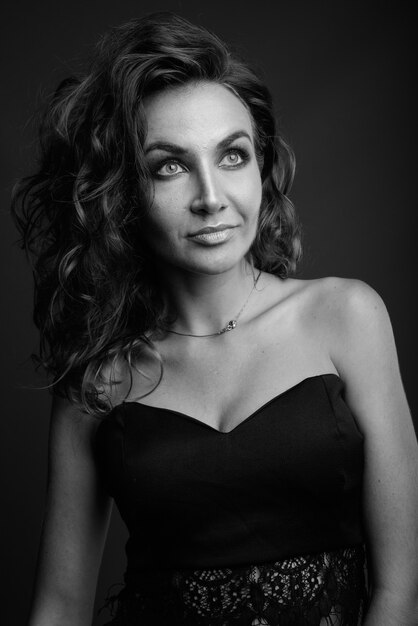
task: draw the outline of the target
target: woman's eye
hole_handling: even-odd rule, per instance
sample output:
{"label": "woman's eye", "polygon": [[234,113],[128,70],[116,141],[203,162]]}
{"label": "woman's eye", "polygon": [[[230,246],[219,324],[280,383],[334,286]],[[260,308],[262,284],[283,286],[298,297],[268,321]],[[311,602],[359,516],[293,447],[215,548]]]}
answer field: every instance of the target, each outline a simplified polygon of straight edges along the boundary
{"label": "woman's eye", "polygon": [[155,171],[155,175],[162,177],[170,177],[185,171],[184,167],[179,164],[178,162],[174,161],[167,161],[159,166]]}
{"label": "woman's eye", "polygon": [[241,150],[233,149],[228,152],[223,158],[219,164],[223,167],[237,167],[241,165],[248,159],[248,155]]}

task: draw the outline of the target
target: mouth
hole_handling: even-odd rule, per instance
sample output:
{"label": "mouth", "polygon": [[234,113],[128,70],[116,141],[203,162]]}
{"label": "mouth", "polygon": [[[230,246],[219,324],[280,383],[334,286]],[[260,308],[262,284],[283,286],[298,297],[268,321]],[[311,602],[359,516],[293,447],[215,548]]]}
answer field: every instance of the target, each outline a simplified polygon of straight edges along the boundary
{"label": "mouth", "polygon": [[220,224],[218,225],[205,227],[189,235],[188,234],[188,238],[194,241],[208,245],[212,245],[222,243],[227,240],[232,236],[234,227],[236,226],[224,224]]}

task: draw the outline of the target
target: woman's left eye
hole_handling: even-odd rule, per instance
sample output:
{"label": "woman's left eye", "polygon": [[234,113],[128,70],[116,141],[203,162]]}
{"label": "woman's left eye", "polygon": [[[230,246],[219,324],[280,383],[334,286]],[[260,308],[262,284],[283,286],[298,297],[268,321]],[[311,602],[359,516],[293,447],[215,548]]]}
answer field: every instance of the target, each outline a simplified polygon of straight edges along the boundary
{"label": "woman's left eye", "polygon": [[228,151],[222,159],[220,163],[221,167],[227,167],[232,168],[237,167],[243,165],[248,158],[248,155],[244,151],[236,149],[232,149]]}

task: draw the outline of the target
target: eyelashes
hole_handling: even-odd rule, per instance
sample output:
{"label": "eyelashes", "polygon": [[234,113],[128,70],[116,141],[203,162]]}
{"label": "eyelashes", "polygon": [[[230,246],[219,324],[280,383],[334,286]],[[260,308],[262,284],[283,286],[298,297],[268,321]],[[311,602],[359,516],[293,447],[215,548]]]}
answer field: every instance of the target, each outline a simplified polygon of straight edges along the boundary
{"label": "eyelashes", "polygon": [[[159,161],[151,167],[151,172],[154,177],[161,180],[171,178],[188,171],[188,168],[176,158],[168,157]],[[225,151],[219,163],[220,168],[230,170],[238,169],[245,165],[250,158],[250,155],[248,151],[242,148],[233,147]]]}
{"label": "eyelashes", "polygon": [[248,160],[249,156],[248,152],[240,148],[230,148],[225,154],[221,162],[221,163],[227,159],[231,157],[237,157],[241,160],[237,161],[233,160],[226,165],[222,166],[227,168],[231,167],[233,168],[238,167],[244,164]]}
{"label": "eyelashes", "polygon": [[[186,171],[180,163],[173,159],[169,159],[164,161],[159,164],[153,172],[154,176],[161,178],[166,178],[174,176],[182,171]],[[181,170],[177,170],[176,168],[182,168]],[[165,172],[162,171],[166,168]]]}

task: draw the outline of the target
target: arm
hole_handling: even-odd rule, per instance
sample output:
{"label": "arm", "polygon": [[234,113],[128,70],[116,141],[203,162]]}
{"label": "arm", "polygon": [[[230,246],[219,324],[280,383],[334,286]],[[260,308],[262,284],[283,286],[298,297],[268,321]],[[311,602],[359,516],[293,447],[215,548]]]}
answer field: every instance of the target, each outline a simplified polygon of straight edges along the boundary
{"label": "arm", "polygon": [[106,495],[97,475],[93,454],[93,439],[99,421],[81,412],[65,400],[54,399],[50,426],[48,483],[45,515],[38,561],[36,581],[28,626],[90,626],[91,622],[99,567],[111,512],[111,499]]}
{"label": "arm", "polygon": [[331,304],[328,309],[334,313],[327,316],[332,329],[332,344],[331,357],[346,385],[346,399],[356,418],[365,439],[364,512],[368,542],[372,564],[373,591],[371,604],[364,626],[410,626],[418,624],[418,451],[416,436],[402,384],[391,325],[386,309],[380,297],[363,282],[337,279],[331,287]]}

